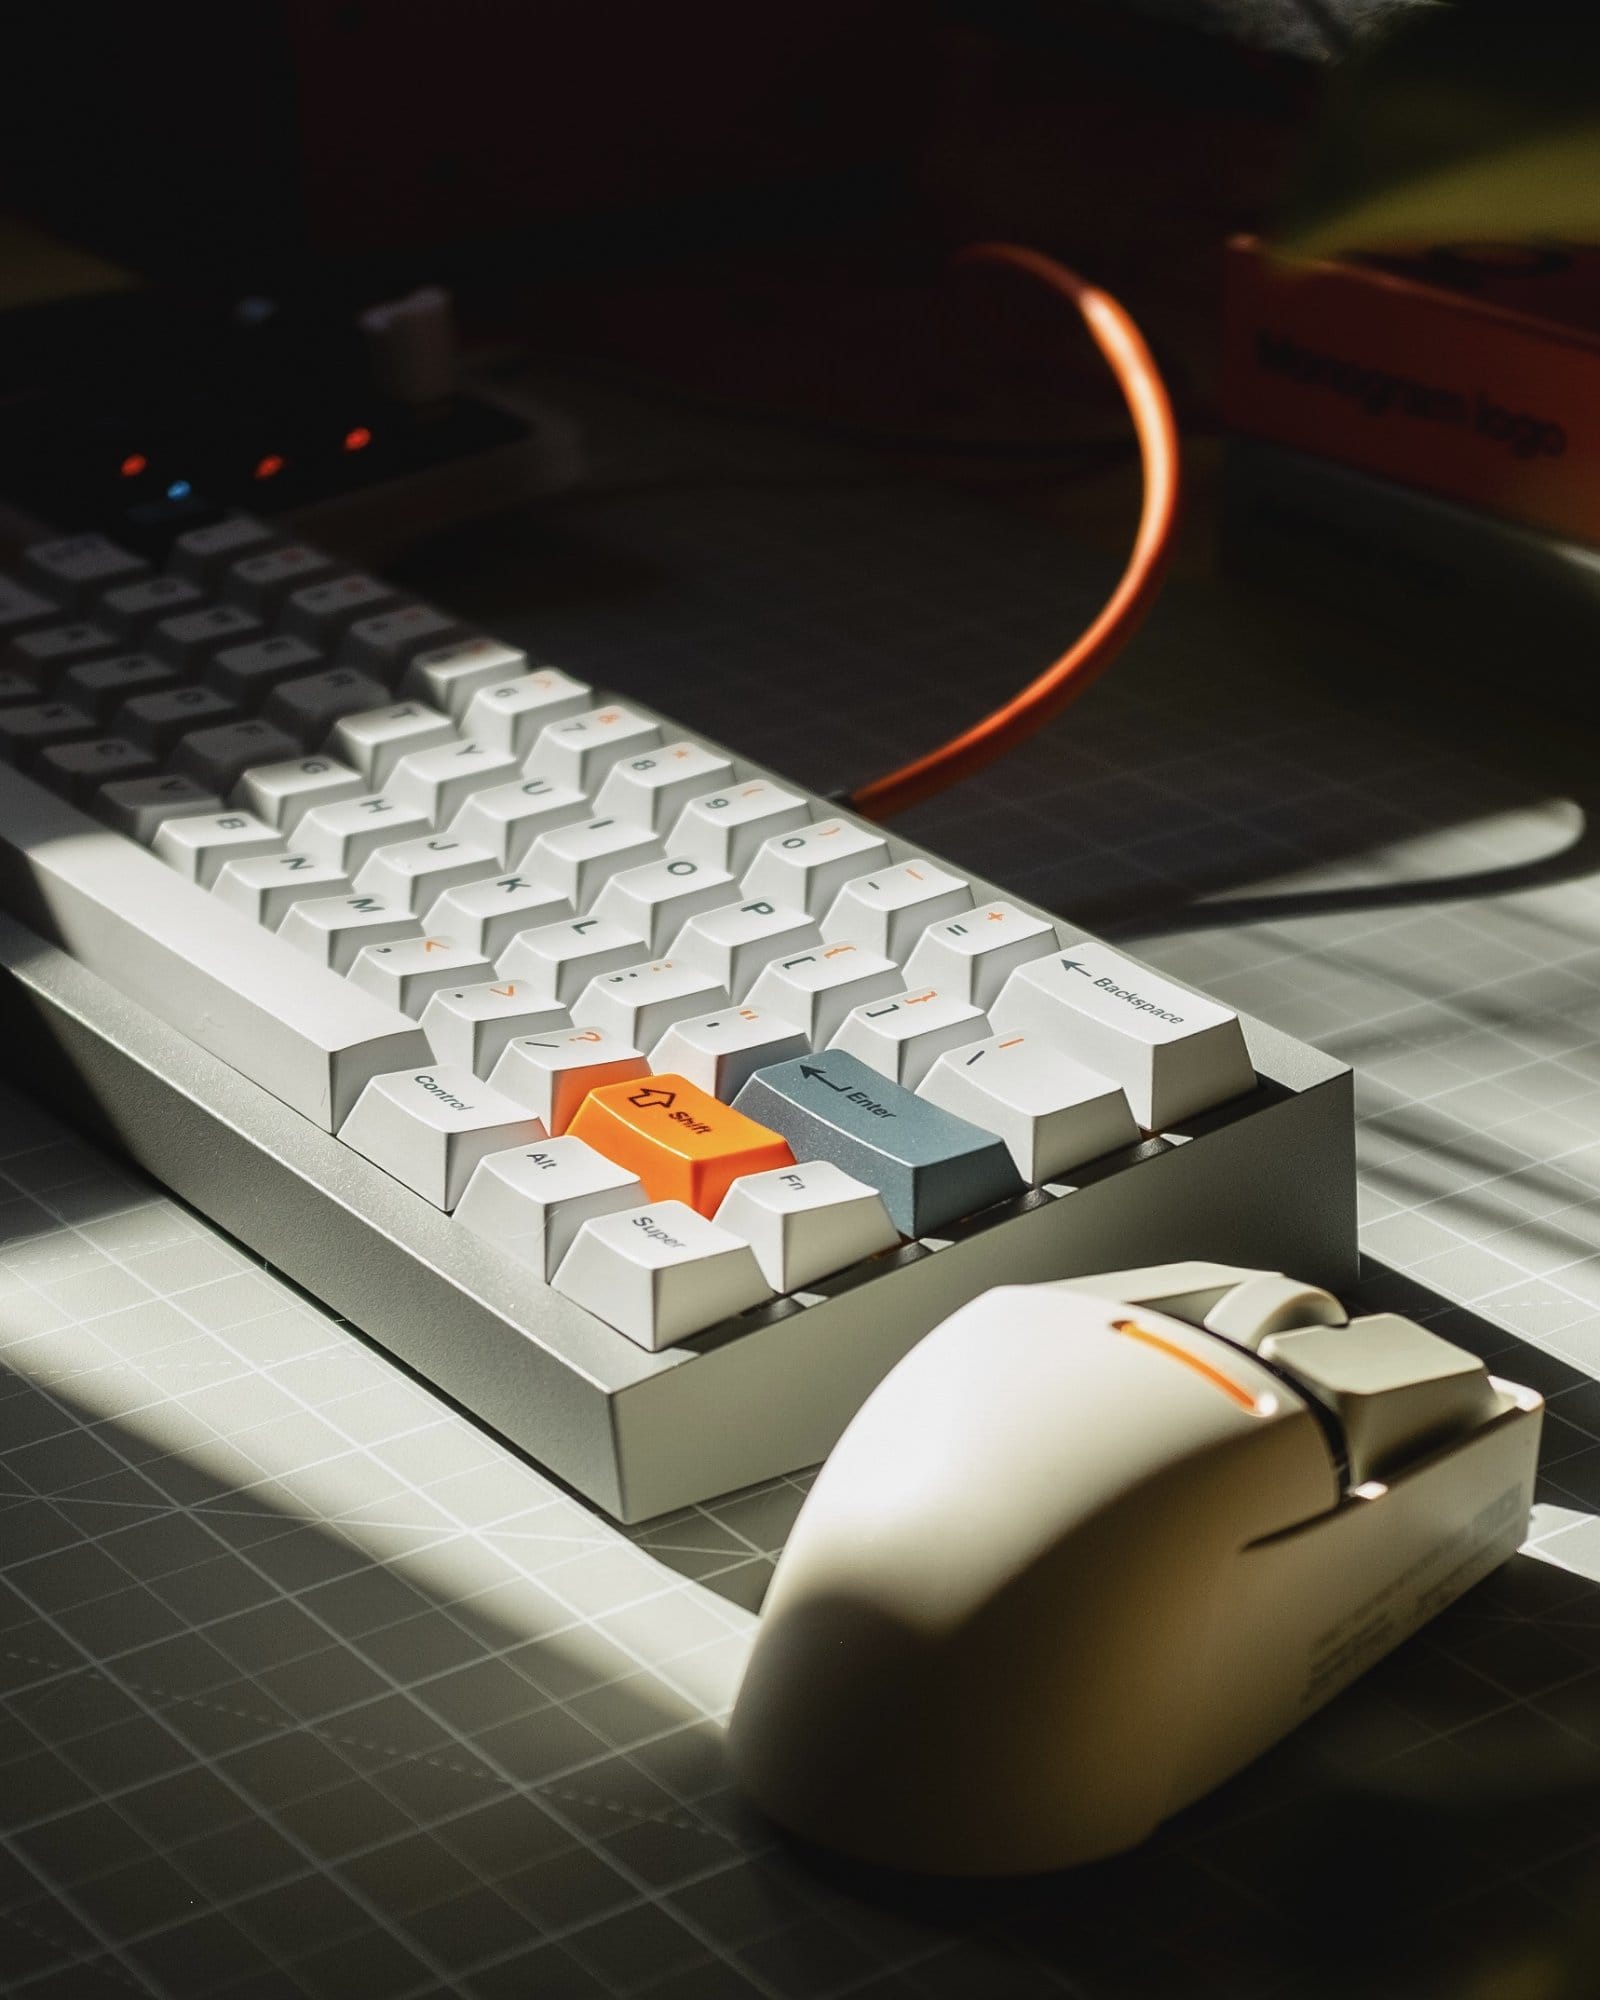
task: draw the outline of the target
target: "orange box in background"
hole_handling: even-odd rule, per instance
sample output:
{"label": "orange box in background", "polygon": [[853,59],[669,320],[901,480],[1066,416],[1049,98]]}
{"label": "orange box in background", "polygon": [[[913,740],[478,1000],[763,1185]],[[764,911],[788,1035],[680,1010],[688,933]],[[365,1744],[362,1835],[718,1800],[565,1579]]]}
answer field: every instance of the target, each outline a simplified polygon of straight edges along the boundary
{"label": "orange box in background", "polygon": [[1223,391],[1224,419],[1238,432],[1462,502],[1562,537],[1600,546],[1600,250],[1565,246],[1483,246],[1436,252],[1402,263],[1277,263],[1258,239],[1240,236],[1227,249]]}

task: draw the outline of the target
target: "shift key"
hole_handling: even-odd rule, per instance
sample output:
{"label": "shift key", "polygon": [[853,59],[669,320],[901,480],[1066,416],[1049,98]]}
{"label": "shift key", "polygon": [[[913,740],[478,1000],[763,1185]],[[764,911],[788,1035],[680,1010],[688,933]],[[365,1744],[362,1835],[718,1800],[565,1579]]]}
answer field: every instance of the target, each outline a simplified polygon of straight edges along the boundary
{"label": "shift key", "polygon": [[796,1164],[782,1136],[703,1091],[681,1075],[666,1072],[600,1086],[588,1092],[567,1131],[637,1176],[651,1201],[677,1200],[711,1218],[735,1179],[745,1175]]}
{"label": "shift key", "polygon": [[760,1070],[744,1085],[734,1102],[738,1110],[786,1139],[797,1160],[827,1160],[878,1189],[898,1230],[919,1237],[1022,1191],[1023,1184],[1002,1139],[918,1097],[843,1050],[831,1049]]}

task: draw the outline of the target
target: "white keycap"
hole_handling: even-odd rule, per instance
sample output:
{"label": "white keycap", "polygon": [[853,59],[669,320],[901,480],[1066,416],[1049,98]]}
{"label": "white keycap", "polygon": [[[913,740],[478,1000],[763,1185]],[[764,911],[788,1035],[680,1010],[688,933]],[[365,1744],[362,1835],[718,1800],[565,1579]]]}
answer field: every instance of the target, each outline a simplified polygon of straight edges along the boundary
{"label": "white keycap", "polygon": [[11,578],[0,578],[0,632],[9,636],[25,629],[28,625],[49,623],[63,617],[63,607],[58,599],[44,597]]}
{"label": "white keycap", "polygon": [[423,936],[423,926],[418,918],[378,897],[352,894],[295,903],[284,919],[278,935],[322,965],[342,975],[348,973],[360,951],[371,944],[392,943]]}
{"label": "white keycap", "polygon": [[596,917],[584,917],[520,932],[496,960],[499,974],[527,981],[542,996],[569,1007],[596,974],[639,962],[644,941]]}
{"label": "white keycap", "polygon": [[320,577],[332,574],[331,558],[316,549],[300,543],[285,543],[253,555],[246,555],[228,567],[218,580],[215,590],[219,596],[259,615],[270,615],[293,591]]}
{"label": "white keycap", "polygon": [[234,802],[286,834],[292,834],[304,814],[313,808],[357,797],[369,790],[358,772],[334,759],[317,756],[256,766],[243,772],[233,791]]}
{"label": "white keycap", "polygon": [[825,940],[853,939],[903,963],[927,926],[971,909],[973,899],[969,883],[921,857],[846,882],[820,923]]}
{"label": "white keycap", "polygon": [[649,1055],[652,1074],[679,1074],[724,1102],[730,1103],[755,1070],[810,1053],[809,1043],[799,1027],[746,1004],[676,1021],[655,1045]]}
{"label": "white keycap", "polygon": [[555,1276],[555,1288],[648,1349],[661,1349],[766,1300],[771,1294],[750,1245],[678,1201],[668,1201],[585,1221]]}
{"label": "white keycap", "polygon": [[479,1164],[455,1213],[457,1223],[535,1270],[545,1281],[551,1280],[584,1221],[640,1205],[646,1197],[638,1178],[576,1137],[564,1136],[488,1156]]}
{"label": "white keycap", "polygon": [[544,832],[528,847],[519,864],[523,871],[546,881],[567,895],[579,911],[587,911],[612,875],[658,858],[663,850],[660,838],[646,829],[610,816],[574,822]]}
{"label": "white keycap", "polygon": [[823,1048],[854,1007],[905,991],[904,975],[894,962],[851,941],[842,941],[778,958],[758,975],[747,996],[748,1003],[794,1022],[805,1030],[814,1049]]}
{"label": "white keycap", "polygon": [[888,1078],[914,1091],[942,1052],[983,1039],[989,1032],[989,1024],[982,1012],[956,997],[926,988],[877,999],[855,1008],[830,1038],[828,1046],[849,1052]]}
{"label": "white keycap", "polygon": [[645,936],[651,952],[664,953],[687,921],[697,913],[715,908],[738,894],[738,885],[731,876],[680,855],[616,873],[607,880],[592,905],[595,914]]}
{"label": "white keycap", "polygon": [[954,1048],[940,1056],[917,1087],[918,1096],[1004,1139],[1023,1180],[1033,1187],[1061,1178],[1085,1163],[1115,1149],[1138,1142],[1140,1133],[1123,1089],[1109,1079],[1083,1066],[1040,1037],[1017,1032],[987,1038],[968,1048]]}
{"label": "white keycap", "polygon": [[634,755],[661,742],[661,729],[656,723],[618,704],[607,704],[547,724],[534,743],[525,767],[528,776],[545,776],[593,795],[612,766],[625,756]]}
{"label": "white keycap", "polygon": [[487,1078],[511,1041],[517,1037],[570,1029],[572,1024],[566,1011],[552,1003],[536,1000],[520,982],[499,980],[437,990],[429,999],[420,1020],[436,1059]]}
{"label": "white keycap", "polygon": [[803,1288],[864,1259],[897,1247],[901,1240],[877,1190],[829,1162],[808,1161],[735,1179],[717,1211],[716,1222],[750,1243],[764,1276],[776,1293],[787,1293]]}
{"label": "white keycap", "polygon": [[475,793],[516,779],[516,759],[472,741],[453,741],[405,755],[397,764],[384,783],[389,795],[425,813],[434,826],[443,828]]}
{"label": "white keycap", "polygon": [[1017,968],[989,1012],[996,1032],[1035,1032],[1123,1086],[1140,1127],[1160,1132],[1253,1087],[1255,1078],[1236,1013],[1133,962],[1097,942],[1082,939],[1066,949]]}
{"label": "white keycap", "polygon": [[149,651],[187,672],[196,672],[220,649],[264,636],[262,622],[235,606],[213,605],[196,611],[180,613],[160,620],[148,631],[144,642]]}
{"label": "white keycap", "polygon": [[1059,948],[1055,928],[1044,919],[1022,911],[1004,901],[980,904],[972,912],[933,923],[920,937],[905,962],[907,986],[933,985],[943,992],[958,994],[982,1009],[991,1007],[1016,967],[1047,956]]}
{"label": "white keycap", "polygon": [[295,828],[296,845],[338,867],[353,878],[370,855],[382,847],[430,832],[426,816],[380,793],[369,793],[314,808],[302,816]]}
{"label": "white keycap", "polygon": [[237,514],[211,525],[187,531],[175,538],[168,560],[168,567],[173,573],[204,580],[221,574],[237,560],[248,553],[268,547],[277,539],[275,532],[253,517]]}
{"label": "white keycap", "polygon": [[149,563],[97,533],[82,533],[29,547],[22,557],[33,581],[40,582],[55,595],[76,603],[110,585],[131,581],[149,572]]}
{"label": "white keycap", "polygon": [[525,930],[544,928],[575,915],[569,899],[532,878],[513,871],[475,880],[442,893],[425,913],[425,928],[455,937],[491,961],[498,961],[516,937]]}
{"label": "white keycap", "polygon": [[419,915],[430,908],[447,890],[485,878],[496,868],[494,857],[485,850],[465,845],[440,833],[382,847],[371,853],[353,879],[356,889],[399,903]]}
{"label": "white keycap", "polygon": [[730,1005],[729,996],[714,978],[689,962],[660,960],[619,968],[595,977],[572,1004],[572,1018],[578,1026],[594,1026],[643,1049],[653,1047],[674,1022]]}
{"label": "white keycap", "polygon": [[888,844],[879,836],[836,817],[766,840],[743,876],[746,895],[802,907],[820,920],[847,881],[889,864]]}
{"label": "white keycap", "polygon": [[632,820],[664,835],[670,832],[688,801],[734,779],[733,765],[726,759],[695,743],[681,741],[617,762],[606,776],[596,800],[596,811]]}
{"label": "white keycap", "polygon": [[592,812],[587,798],[576,790],[538,777],[495,785],[468,798],[446,828],[453,836],[494,851],[503,867],[520,864],[535,839],[543,832],[590,818]]}
{"label": "white keycap", "polygon": [[459,630],[459,620],[426,604],[412,603],[381,611],[352,623],[344,633],[337,657],[391,682],[420,648],[439,645]]}
{"label": "white keycap", "polygon": [[270,929],[278,929],[296,902],[330,897],[350,888],[349,880],[338,870],[310,856],[293,852],[258,856],[247,860],[230,860],[222,868],[213,886],[213,894]]}
{"label": "white keycap", "polygon": [[159,618],[204,603],[205,596],[198,586],[188,580],[169,576],[153,576],[107,590],[99,598],[95,606],[97,618],[131,634],[136,633]]}
{"label": "white keycap", "polygon": [[801,910],[787,908],[760,898],[716,907],[690,919],[670,945],[670,955],[692,961],[717,977],[735,1001],[742,1001],[764,967],[779,958],[821,943],[818,924]]}
{"label": "white keycap", "polygon": [[460,723],[478,689],[504,682],[521,673],[527,664],[524,652],[487,637],[474,637],[426,650],[412,657],[399,684],[401,696],[420,699]]}
{"label": "white keycap", "polygon": [[158,829],[151,847],[154,854],[188,880],[209,889],[227,861],[281,852],[286,845],[283,835],[246,811],[227,813],[169,819]]}
{"label": "white keycap", "polygon": [[28,896],[31,922],[91,972],[325,1130],[333,1130],[370,1076],[425,1057],[426,1039],[399,1015],[337,979],[158,861],[153,854],[66,804],[17,772],[0,789],[0,864],[13,893]]}
{"label": "white keycap", "polygon": [[339,1130],[340,1139],[440,1209],[451,1210],[458,1204],[478,1164],[488,1155],[545,1137],[537,1119],[466,1070],[442,1064],[374,1077]]}
{"label": "white keycap", "polygon": [[494,968],[456,940],[426,934],[390,943],[368,944],[358,953],[348,975],[351,982],[404,1014],[418,1020],[432,994],[444,987],[484,982],[494,977]]}
{"label": "white keycap", "polygon": [[221,813],[224,802],[202,785],[176,772],[161,776],[120,781],[101,787],[93,810],[118,831],[143,844],[151,843],[160,827],[168,818]]}
{"label": "white keycap", "polygon": [[335,724],[328,738],[327,750],[363,774],[370,791],[384,790],[390,775],[407,755],[429,748],[458,741],[452,720],[419,702],[405,702],[347,715]]}
{"label": "white keycap", "polygon": [[521,758],[531,752],[542,730],[551,722],[587,711],[593,705],[593,689],[556,669],[543,667],[507,678],[503,676],[475,691],[462,718],[463,734]]}
{"label": "white keycap", "polygon": [[262,709],[265,718],[304,742],[325,742],[328,733],[344,715],[366,712],[384,705],[387,691],[381,682],[348,666],[312,672],[277,683]]}
{"label": "white keycap", "polygon": [[395,593],[389,586],[372,577],[356,573],[342,573],[333,578],[314,583],[292,593],[278,613],[279,624],[285,632],[331,648],[352,624],[381,610],[395,607]]}
{"label": "white keycap", "polygon": [[589,1092],[604,1085],[635,1080],[650,1074],[645,1058],[636,1048],[595,1028],[564,1030],[510,1041],[491,1075],[491,1085],[528,1108],[554,1137],[563,1134]]}
{"label": "white keycap", "polygon": [[727,790],[692,799],[682,810],[667,839],[667,852],[687,854],[740,876],[770,836],[794,831],[811,823],[811,809],[806,799],[765,779],[752,779]]}

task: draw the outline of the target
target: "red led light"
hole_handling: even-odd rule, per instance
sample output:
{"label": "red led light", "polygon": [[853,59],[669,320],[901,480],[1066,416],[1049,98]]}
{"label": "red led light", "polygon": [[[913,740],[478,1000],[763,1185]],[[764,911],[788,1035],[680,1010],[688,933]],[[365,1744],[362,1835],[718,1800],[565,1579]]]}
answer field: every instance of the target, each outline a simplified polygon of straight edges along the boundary
{"label": "red led light", "polygon": [[367,448],[372,440],[371,430],[363,426],[356,426],[347,431],[343,440],[343,449],[348,452],[355,452]]}
{"label": "red led light", "polygon": [[124,458],[119,467],[121,476],[125,478],[136,478],[148,469],[148,460],[143,454],[131,453]]}
{"label": "red led light", "polygon": [[275,477],[284,469],[286,461],[281,455],[267,454],[258,461],[254,469],[253,477],[258,480],[265,480]]}

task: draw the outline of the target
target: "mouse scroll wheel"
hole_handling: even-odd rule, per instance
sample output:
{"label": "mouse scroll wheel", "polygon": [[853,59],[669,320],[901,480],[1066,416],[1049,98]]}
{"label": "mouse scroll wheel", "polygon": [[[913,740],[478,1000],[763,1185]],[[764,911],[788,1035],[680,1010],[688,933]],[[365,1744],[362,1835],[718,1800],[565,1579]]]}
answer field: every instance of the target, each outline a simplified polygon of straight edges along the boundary
{"label": "mouse scroll wheel", "polygon": [[1262,1272],[1231,1288],[1206,1312],[1201,1322],[1203,1329],[1255,1352],[1260,1350],[1264,1341],[1279,1333],[1314,1326],[1344,1327],[1348,1317],[1341,1303],[1327,1291],[1280,1274]]}

